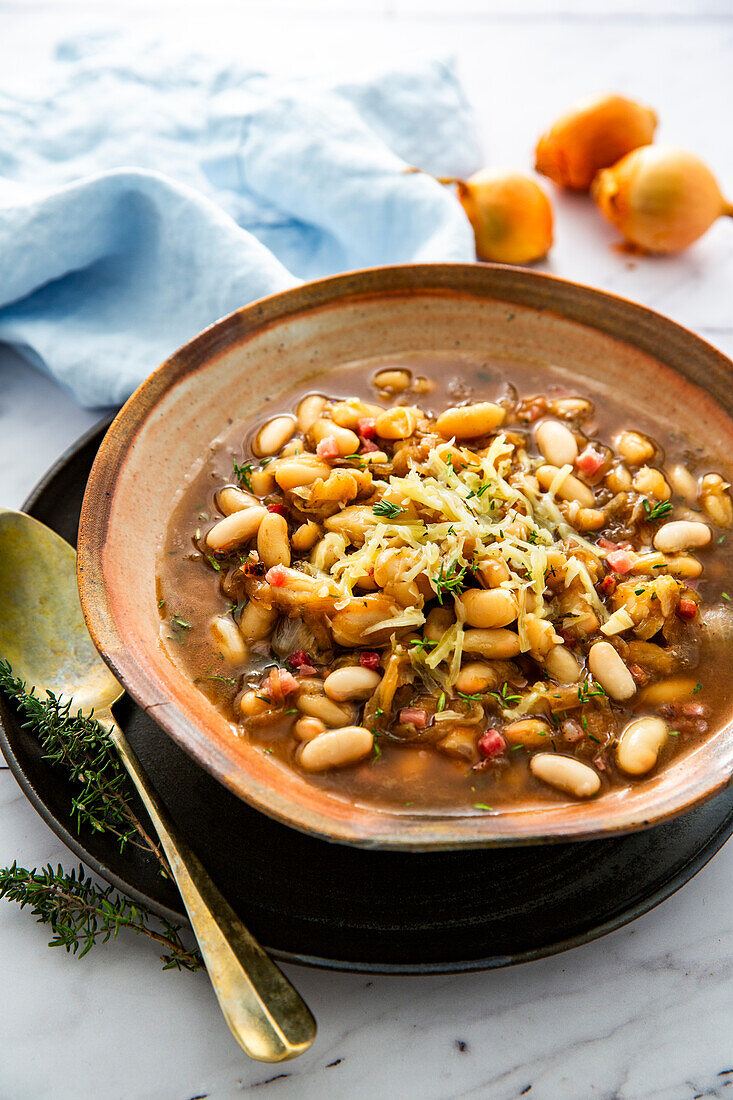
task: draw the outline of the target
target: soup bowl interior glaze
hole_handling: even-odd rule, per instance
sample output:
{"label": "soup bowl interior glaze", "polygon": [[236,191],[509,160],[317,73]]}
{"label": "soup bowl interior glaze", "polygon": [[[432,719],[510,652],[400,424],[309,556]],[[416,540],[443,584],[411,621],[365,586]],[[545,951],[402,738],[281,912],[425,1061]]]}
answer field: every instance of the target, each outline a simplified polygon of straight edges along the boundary
{"label": "soup bowl interior glaze", "polygon": [[359,359],[419,351],[481,353],[506,360],[510,378],[512,359],[560,369],[565,382],[589,380],[596,392],[626,393],[630,419],[635,409],[652,407],[673,426],[682,411],[707,449],[710,467],[729,472],[733,437],[731,361],[691,333],[639,305],[545,275],[494,265],[402,265],[353,273],[302,286],[248,306],[219,321],[177,352],[138,388],[112,424],[94,464],[85,497],[79,533],[79,586],[86,621],[98,649],[129,692],[184,749],[237,795],[278,820],[327,839],[366,846],[420,850],[587,838],[641,828],[678,814],[724,788],[733,774],[733,726],[728,723],[645,781],[606,793],[596,801],[536,803],[497,812],[411,812],[357,804],[310,784],[306,776],[287,769],[251,746],[167,655],[161,643],[155,583],[157,562],[169,517],[185,483],[202,467],[211,445],[234,421],[266,416],[269,403],[296,385],[326,388],[322,373]]}

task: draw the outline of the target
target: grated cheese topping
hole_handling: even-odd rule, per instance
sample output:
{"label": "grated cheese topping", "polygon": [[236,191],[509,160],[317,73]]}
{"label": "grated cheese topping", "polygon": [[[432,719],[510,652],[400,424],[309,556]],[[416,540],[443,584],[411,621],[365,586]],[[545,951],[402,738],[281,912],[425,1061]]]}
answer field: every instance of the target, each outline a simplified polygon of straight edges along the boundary
{"label": "grated cheese topping", "polygon": [[[443,606],[452,607],[457,619],[426,655],[415,656],[413,664],[442,685],[452,687],[460,671],[465,634],[460,594],[468,581],[490,560],[505,562],[510,576],[501,586],[515,594],[519,609],[516,627],[523,653],[531,650],[528,615],[535,619],[577,618],[578,612],[562,610],[562,597],[548,590],[549,552],[560,550],[564,557],[564,588],[580,596],[584,610],[591,609],[603,624],[610,615],[596,593],[588,563],[599,563],[603,552],[583,538],[562,514],[555,495],[572,468],[564,465],[544,493],[532,472],[539,463],[499,432],[481,454],[468,451],[453,440],[437,443],[422,462],[412,459],[406,472],[373,482],[376,497],[394,509],[394,515],[375,515],[364,531],[363,546],[333,545],[336,557],[327,574],[337,594],[336,610],[347,605],[359,583],[372,575],[383,550],[408,548],[415,559],[400,577],[404,585],[422,580]],[[366,636],[389,627],[397,632],[423,625],[424,596],[418,597],[414,605],[365,630]],[[314,566],[304,566],[313,574],[326,576]]]}

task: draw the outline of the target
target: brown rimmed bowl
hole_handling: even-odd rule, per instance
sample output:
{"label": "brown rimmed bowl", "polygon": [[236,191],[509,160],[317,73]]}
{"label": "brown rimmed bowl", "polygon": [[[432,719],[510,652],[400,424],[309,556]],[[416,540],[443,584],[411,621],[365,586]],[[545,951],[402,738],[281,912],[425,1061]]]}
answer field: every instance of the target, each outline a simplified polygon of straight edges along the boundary
{"label": "brown rimmed bowl", "polygon": [[330,840],[370,847],[422,850],[584,839],[643,828],[686,811],[726,787],[733,774],[733,724],[726,725],[645,781],[585,803],[553,803],[492,813],[414,813],[352,804],[316,786],[250,746],[166,654],[159,640],[160,623],[155,590],[156,562],[175,498],[229,418],[250,419],[266,411],[269,399],[356,359],[418,351],[476,351],[507,360],[552,364],[627,393],[630,410],[652,401],[672,423],[682,408],[710,449],[710,460],[726,469],[733,442],[733,363],[697,336],[644,307],[593,289],[535,272],[491,265],[436,264],[395,266],[351,273],[298,287],[247,306],[215,323],[173,355],[137,389],[111,425],[92,468],[83,505],[79,534],[79,588],[86,621],[98,650],[131,695],[191,756],[242,799],[283,823]]}

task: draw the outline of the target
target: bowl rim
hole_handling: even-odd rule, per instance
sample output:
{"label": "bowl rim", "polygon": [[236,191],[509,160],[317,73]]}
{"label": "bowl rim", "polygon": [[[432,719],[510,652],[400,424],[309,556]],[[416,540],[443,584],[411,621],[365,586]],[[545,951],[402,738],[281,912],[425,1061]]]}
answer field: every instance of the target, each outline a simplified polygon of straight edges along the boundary
{"label": "bowl rim", "polygon": [[[244,767],[234,776],[231,768],[201,752],[201,729],[179,710],[176,700],[165,694],[166,706],[160,706],[161,695],[144,668],[129,654],[112,615],[101,565],[114,489],[130,444],[160,399],[179,379],[205,365],[208,359],[274,324],[341,301],[414,294],[498,300],[549,313],[601,332],[659,360],[654,348],[654,329],[660,327],[685,342],[685,357],[692,350],[733,374],[733,361],[695,333],[662,314],[622,296],[543,272],[497,264],[475,263],[419,263],[366,268],[302,284],[255,301],[218,319],[174,352],[139,385],[114,418],[95,459],[84,496],[79,525],[77,569],[81,606],[91,637],[102,658],[135,701],[146,710],[157,704],[156,721],[188,754],[240,798],[276,820],[326,840],[379,849],[426,851],[595,839],[643,829],[676,816],[715,796],[733,782],[733,755],[708,767],[663,808],[650,814],[610,812],[607,819],[589,826],[580,819],[557,828],[541,827],[520,833],[501,831],[502,814],[427,815],[399,813],[400,832],[389,829],[396,816],[384,811],[385,829],[359,828],[359,808],[347,819],[340,820],[304,807],[296,800],[271,804],[248,778]],[[634,319],[634,338],[620,336],[612,321],[623,316]],[[464,823],[461,832],[447,837],[445,829],[430,823]],[[604,307],[590,320],[587,311],[601,303]]]}

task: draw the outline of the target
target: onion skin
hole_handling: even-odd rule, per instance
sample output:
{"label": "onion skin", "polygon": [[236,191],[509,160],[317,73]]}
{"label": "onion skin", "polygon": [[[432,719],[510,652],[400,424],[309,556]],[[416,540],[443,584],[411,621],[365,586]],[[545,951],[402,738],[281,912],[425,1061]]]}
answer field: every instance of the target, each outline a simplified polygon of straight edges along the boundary
{"label": "onion skin", "polygon": [[564,188],[587,192],[597,171],[614,164],[628,152],[653,142],[658,117],[652,109],[619,95],[611,94],[581,101],[559,118],[539,140],[536,149],[536,170]]}
{"label": "onion skin", "polygon": [[474,230],[477,256],[480,260],[518,265],[529,264],[541,259],[547,254],[553,242],[553,214],[549,199],[536,182],[524,174],[494,169],[484,169],[465,181],[456,181],[458,196]]}
{"label": "onion skin", "polygon": [[714,177],[704,162],[689,152],[673,148],[649,145],[630,152],[616,164],[599,172],[592,185],[592,196],[604,216],[619,229],[628,242],[645,252],[663,254],[681,251],[700,238],[721,215],[733,216],[733,208],[724,198]]}

